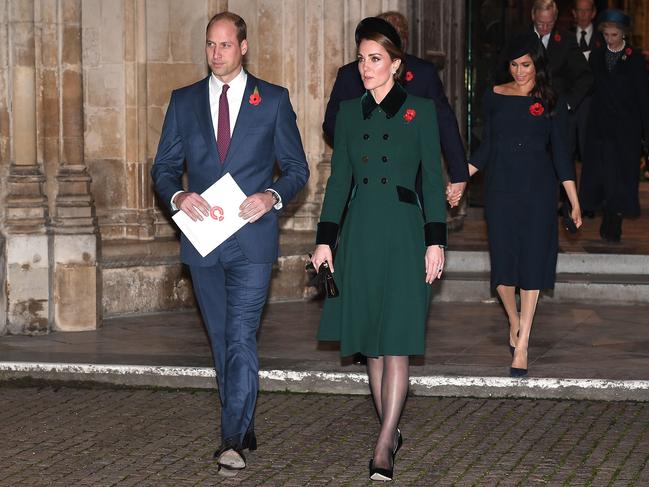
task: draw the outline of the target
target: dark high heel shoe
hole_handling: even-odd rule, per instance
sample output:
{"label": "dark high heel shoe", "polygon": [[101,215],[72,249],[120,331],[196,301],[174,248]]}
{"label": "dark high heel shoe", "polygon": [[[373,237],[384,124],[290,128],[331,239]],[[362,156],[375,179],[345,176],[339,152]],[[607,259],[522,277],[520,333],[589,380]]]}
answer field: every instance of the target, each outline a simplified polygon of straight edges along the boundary
{"label": "dark high heel shoe", "polygon": [[373,460],[369,460],[369,476],[370,480],[377,481],[392,481],[393,477],[393,468],[378,468],[373,466]]}
{"label": "dark high heel shoe", "polygon": [[396,429],[397,435],[396,443],[393,450],[393,460],[403,443],[403,440],[401,432],[399,428]]}
{"label": "dark high heel shoe", "polygon": [[510,367],[510,377],[518,378],[527,376],[528,372],[528,369]]}

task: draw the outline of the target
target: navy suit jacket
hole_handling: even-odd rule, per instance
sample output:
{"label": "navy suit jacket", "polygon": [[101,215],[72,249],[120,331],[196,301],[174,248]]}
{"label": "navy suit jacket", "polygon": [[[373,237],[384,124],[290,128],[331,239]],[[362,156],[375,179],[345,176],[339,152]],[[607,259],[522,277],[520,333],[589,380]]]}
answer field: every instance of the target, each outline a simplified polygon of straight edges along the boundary
{"label": "navy suit jacket", "polygon": [[[447,162],[451,182],[461,182],[469,180],[465,150],[459,132],[457,120],[445,94],[438,72],[434,64],[411,55],[406,55],[405,62],[407,71],[413,75],[409,81],[404,81],[403,85],[408,93],[433,100],[436,106],[441,146]],[[323,129],[329,140],[333,141],[335,122],[340,103],[345,100],[357,98],[363,95],[365,91],[358,69],[358,63],[355,61],[340,67],[327,106],[323,125]]]}
{"label": "navy suit jacket", "polygon": [[[168,206],[174,193],[183,190],[182,177],[186,167],[188,174],[188,191],[200,194],[226,173],[230,173],[247,196],[271,188],[280,194],[284,206],[299,192],[308,179],[309,170],[287,89],[256,78],[248,73],[246,87],[225,162],[221,163],[217,148],[209,101],[209,76],[195,84],[173,91],[166,114],[157,153],[151,172],[157,194]],[[278,256],[278,212],[273,209],[257,221],[245,225],[234,235],[245,256],[253,263],[273,262]],[[183,234],[181,240],[181,258],[184,263],[197,266],[212,266],[218,261],[219,247],[203,258]],[[257,106],[248,100],[256,87],[262,100]],[[281,174],[273,181],[274,162],[278,164]]]}

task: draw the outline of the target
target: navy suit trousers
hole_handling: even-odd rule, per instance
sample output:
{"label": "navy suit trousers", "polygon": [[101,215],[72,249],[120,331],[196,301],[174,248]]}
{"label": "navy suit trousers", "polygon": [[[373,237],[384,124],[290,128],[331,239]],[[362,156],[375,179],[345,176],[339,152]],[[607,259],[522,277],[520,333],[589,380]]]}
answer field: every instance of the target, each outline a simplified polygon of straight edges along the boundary
{"label": "navy suit trousers", "polygon": [[221,406],[221,433],[222,445],[240,446],[246,432],[253,429],[253,421],[258,389],[258,363],[256,336],[267,295],[273,263],[252,263],[243,254],[236,239],[232,237],[221,245],[219,261],[210,267],[190,266],[194,290],[210,340],[218,382]]}

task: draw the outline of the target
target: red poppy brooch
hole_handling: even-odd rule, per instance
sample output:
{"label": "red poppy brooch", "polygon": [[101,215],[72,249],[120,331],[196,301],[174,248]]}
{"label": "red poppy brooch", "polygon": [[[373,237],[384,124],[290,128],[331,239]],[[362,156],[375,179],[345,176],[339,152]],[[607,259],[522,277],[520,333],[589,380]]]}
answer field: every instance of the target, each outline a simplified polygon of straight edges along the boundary
{"label": "red poppy brooch", "polygon": [[411,108],[407,108],[403,116],[403,118],[406,123],[410,123],[416,116],[416,111]]}
{"label": "red poppy brooch", "polygon": [[405,75],[405,79],[408,83],[409,82],[414,78],[414,75],[412,71],[408,70]]}
{"label": "red poppy brooch", "polygon": [[627,47],[624,51],[624,53],[622,57],[622,60],[626,60],[629,55],[630,57],[633,51],[631,47]]}
{"label": "red poppy brooch", "polygon": [[556,43],[561,42],[561,35],[558,33],[557,33],[554,35],[554,39]]}
{"label": "red poppy brooch", "polygon": [[544,112],[544,108],[542,104],[538,102],[534,102],[529,108],[529,111],[531,115],[536,117],[541,116]]}
{"label": "red poppy brooch", "polygon": [[258,87],[255,87],[253,92],[250,96],[249,99],[249,103],[254,106],[256,106],[260,104],[262,100],[262,99],[259,93]]}

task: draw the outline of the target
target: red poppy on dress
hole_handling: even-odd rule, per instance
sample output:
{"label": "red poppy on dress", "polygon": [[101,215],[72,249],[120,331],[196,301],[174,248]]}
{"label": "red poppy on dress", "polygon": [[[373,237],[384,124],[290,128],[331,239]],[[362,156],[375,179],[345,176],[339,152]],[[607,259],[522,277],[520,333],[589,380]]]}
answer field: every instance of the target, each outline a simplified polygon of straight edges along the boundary
{"label": "red poppy on dress", "polygon": [[403,118],[406,122],[407,123],[411,122],[414,119],[416,115],[416,111],[413,109],[411,108],[407,108],[403,116]]}
{"label": "red poppy on dress", "polygon": [[560,42],[561,40],[561,35],[558,33],[557,32],[554,36],[555,43],[556,42]]}
{"label": "red poppy on dress", "polygon": [[253,92],[250,96],[249,98],[249,102],[251,105],[256,106],[260,104],[262,100],[257,87],[255,87]]}
{"label": "red poppy on dress", "polygon": [[542,104],[538,102],[535,102],[529,107],[529,111],[531,115],[536,116],[541,116],[544,112],[544,108]]}
{"label": "red poppy on dress", "polygon": [[626,55],[629,56],[631,55],[633,51],[631,47],[627,47],[624,52],[625,52]]}
{"label": "red poppy on dress", "polygon": [[406,72],[405,79],[407,82],[411,81],[414,77],[414,75],[412,71],[409,70]]}

